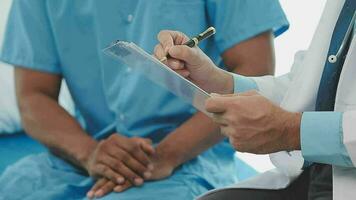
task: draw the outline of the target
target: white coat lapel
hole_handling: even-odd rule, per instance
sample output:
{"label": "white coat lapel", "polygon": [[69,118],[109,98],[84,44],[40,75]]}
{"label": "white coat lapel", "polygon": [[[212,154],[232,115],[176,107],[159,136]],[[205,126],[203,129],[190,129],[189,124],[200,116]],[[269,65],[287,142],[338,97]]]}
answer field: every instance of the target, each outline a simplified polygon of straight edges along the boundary
{"label": "white coat lapel", "polygon": [[[346,58],[344,66],[342,72],[340,76],[340,80],[338,86],[336,99],[335,108],[336,110],[345,111],[347,107],[348,109],[349,110],[356,110],[356,93],[355,89],[356,83],[356,43],[356,35],[354,35],[347,58]],[[354,87],[349,87],[352,86]]]}
{"label": "white coat lapel", "polygon": [[[356,83],[356,36],[354,36],[352,43],[341,74],[337,92],[335,110],[340,111],[347,111],[343,117],[343,143],[344,143],[353,163],[356,164],[356,123],[355,125],[356,117],[356,93],[355,89]],[[338,200],[351,199],[355,199],[356,173],[356,169],[354,168],[333,167],[333,199]]]}

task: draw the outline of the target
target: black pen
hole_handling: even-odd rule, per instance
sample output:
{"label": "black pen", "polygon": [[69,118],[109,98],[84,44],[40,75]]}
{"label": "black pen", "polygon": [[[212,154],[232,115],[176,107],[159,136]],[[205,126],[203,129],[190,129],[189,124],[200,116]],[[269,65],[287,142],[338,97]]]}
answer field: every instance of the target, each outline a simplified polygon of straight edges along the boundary
{"label": "black pen", "polygon": [[[188,41],[183,44],[184,45],[188,46],[192,48],[198,45],[200,41],[204,40],[208,38],[216,33],[216,31],[214,27],[210,27],[203,32],[192,38]],[[167,60],[167,56],[166,56],[159,60],[162,62],[166,61]]]}

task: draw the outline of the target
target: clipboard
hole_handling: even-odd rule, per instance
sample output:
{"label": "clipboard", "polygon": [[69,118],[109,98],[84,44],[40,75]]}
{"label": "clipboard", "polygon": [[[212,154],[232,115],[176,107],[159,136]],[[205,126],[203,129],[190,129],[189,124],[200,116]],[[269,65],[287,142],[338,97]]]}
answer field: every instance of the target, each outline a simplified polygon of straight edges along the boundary
{"label": "clipboard", "polygon": [[130,68],[134,72],[139,73],[151,81],[169,91],[178,97],[189,103],[197,109],[205,114],[210,117],[213,115],[205,110],[205,102],[211,95],[190,81],[180,75],[165,65],[157,59],[132,42],[117,41],[112,44],[104,49],[103,50],[104,53],[126,65],[121,65],[119,66]]}

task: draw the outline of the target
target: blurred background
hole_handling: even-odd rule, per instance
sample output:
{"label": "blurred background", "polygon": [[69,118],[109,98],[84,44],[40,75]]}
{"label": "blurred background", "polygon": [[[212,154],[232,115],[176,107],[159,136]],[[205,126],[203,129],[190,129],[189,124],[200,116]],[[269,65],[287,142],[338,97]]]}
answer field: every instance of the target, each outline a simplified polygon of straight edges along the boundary
{"label": "blurred background", "polygon": [[[281,3],[286,13],[290,23],[290,29],[284,34],[275,40],[276,56],[277,60],[276,75],[281,75],[286,73],[289,71],[294,59],[294,55],[297,51],[307,49],[320,17],[326,0],[300,0],[296,1],[286,0],[280,0]],[[0,135],[3,131],[7,132],[11,131],[15,132],[19,130],[20,126],[18,112],[16,105],[15,98],[13,76],[13,69],[10,67],[0,62]],[[254,167],[258,171],[262,172],[267,170],[273,168],[267,156],[258,156],[249,154],[237,153],[237,156]],[[7,16],[12,0],[0,0],[0,47],[1,47]]]}

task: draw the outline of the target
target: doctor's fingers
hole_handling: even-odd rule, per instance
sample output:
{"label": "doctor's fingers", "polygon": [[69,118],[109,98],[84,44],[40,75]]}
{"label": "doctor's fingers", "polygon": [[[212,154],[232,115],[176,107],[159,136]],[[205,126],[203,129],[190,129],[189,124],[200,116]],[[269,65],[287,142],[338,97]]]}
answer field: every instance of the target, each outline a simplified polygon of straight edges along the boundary
{"label": "doctor's fingers", "polygon": [[185,42],[189,40],[189,38],[183,33],[178,31],[162,30],[164,31],[160,31],[157,37],[158,41],[162,44],[163,48],[166,52],[167,53],[169,49],[175,45],[181,45]]}
{"label": "doctor's fingers", "polygon": [[206,100],[205,105],[206,110],[211,113],[223,113],[230,109],[232,105],[231,102],[232,102],[232,98],[230,97],[225,97],[220,95],[212,94],[210,98]]}
{"label": "doctor's fingers", "polygon": [[216,113],[214,113],[213,116],[213,121],[219,125],[220,126],[226,126],[228,125],[228,121],[226,120],[224,114]]}
{"label": "doctor's fingers", "polygon": [[239,137],[237,135],[236,137],[236,132],[233,127],[229,126],[221,126],[220,131],[221,129],[221,134],[231,139],[232,138],[236,139],[237,138]]}
{"label": "doctor's fingers", "polygon": [[244,92],[237,94],[240,96],[250,96],[261,95],[255,90],[251,90],[249,91]]}
{"label": "doctor's fingers", "polygon": [[168,52],[171,57],[181,61],[189,65],[197,66],[197,67],[201,65],[203,61],[201,56],[205,54],[197,47],[194,47],[192,48],[185,45],[177,45],[170,48]]}
{"label": "doctor's fingers", "polygon": [[162,45],[163,44],[158,43],[160,44],[157,44],[154,48],[154,49],[153,53],[156,58],[160,60],[161,59],[167,55],[167,54]]}
{"label": "doctor's fingers", "polygon": [[239,95],[234,94],[222,95],[218,95],[213,93],[210,98],[206,100],[205,105],[205,107],[208,112],[215,113],[225,113],[229,115],[229,119],[231,116],[235,116],[236,112],[237,112],[245,106],[244,101],[247,97],[242,97]]}
{"label": "doctor's fingers", "polygon": [[[174,70],[179,70],[184,68],[184,64],[183,62],[173,58],[169,57],[167,59],[162,61],[163,63],[167,65]],[[157,59],[161,60],[166,57],[167,57],[167,51],[166,53],[162,46],[163,45],[159,44],[155,46],[154,51],[154,55]]]}
{"label": "doctor's fingers", "polygon": [[232,145],[234,149],[240,152],[249,152],[246,148],[248,145],[242,141],[232,136],[230,136],[229,139],[230,144]]}
{"label": "doctor's fingers", "polygon": [[184,69],[185,67],[185,66],[184,62],[181,61],[173,58],[169,58],[167,61],[169,67],[176,71],[177,72],[178,72]]}
{"label": "doctor's fingers", "polygon": [[161,48],[156,49],[160,52],[156,52],[162,55],[158,55],[160,60],[163,58],[168,56],[169,54],[170,49],[175,45],[181,45],[186,41],[190,39],[182,33],[177,31],[173,31],[166,30],[159,32],[157,38],[160,44],[159,44]]}
{"label": "doctor's fingers", "polygon": [[210,95],[213,97],[234,97],[239,96],[239,95],[235,93],[229,94],[223,94],[211,93]]}

